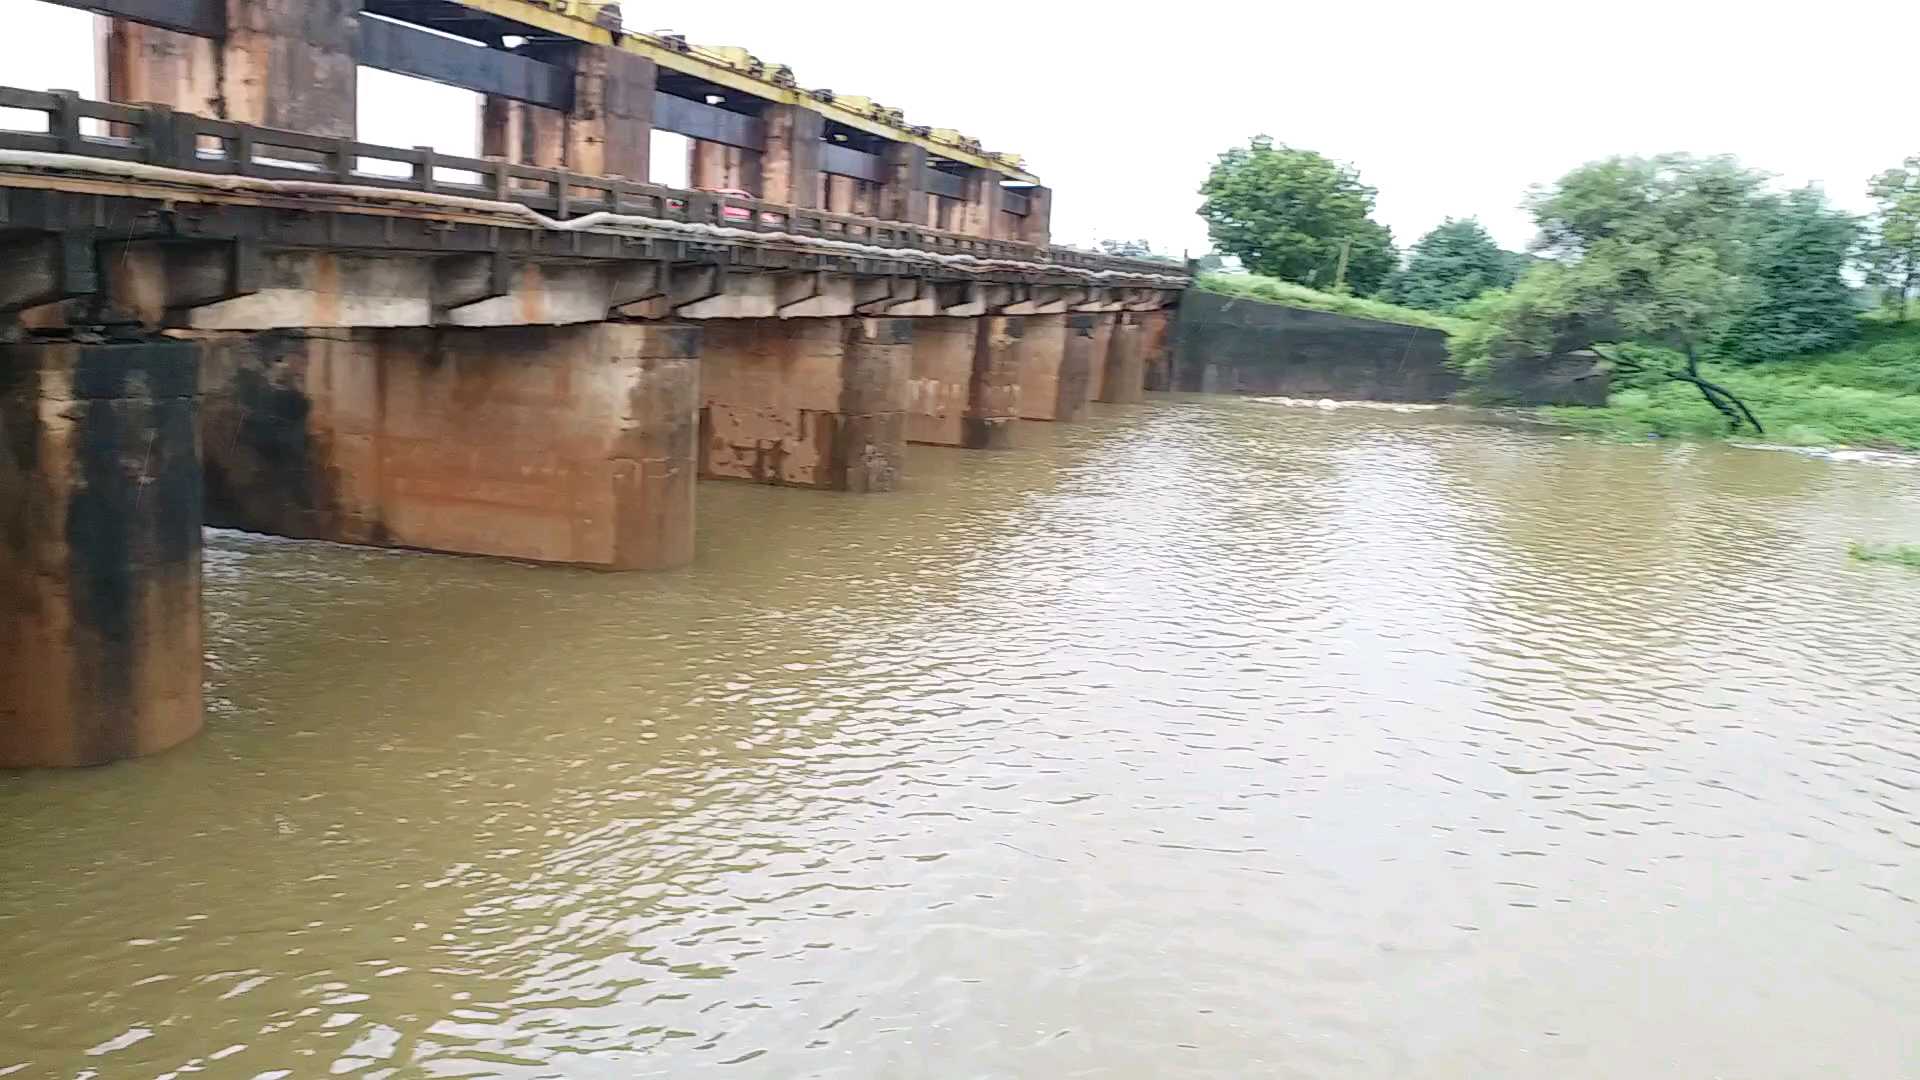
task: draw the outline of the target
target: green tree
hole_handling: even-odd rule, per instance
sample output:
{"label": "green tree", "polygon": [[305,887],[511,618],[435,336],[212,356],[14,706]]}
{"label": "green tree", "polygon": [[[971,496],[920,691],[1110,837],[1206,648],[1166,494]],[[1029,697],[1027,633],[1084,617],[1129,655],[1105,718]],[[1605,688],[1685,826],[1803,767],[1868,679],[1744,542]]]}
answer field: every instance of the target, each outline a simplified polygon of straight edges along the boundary
{"label": "green tree", "polygon": [[1749,362],[1768,361],[1843,348],[1858,336],[1859,328],[1852,288],[1842,275],[1857,242],[1858,228],[1853,218],[1830,207],[1818,188],[1808,187],[1780,196],[1763,196],[1749,209],[1750,230],[1742,271],[1752,290],[1751,298],[1715,349],[1726,358]]}
{"label": "green tree", "polygon": [[1401,305],[1432,311],[1451,312],[1486,291],[1511,286],[1518,276],[1519,264],[1514,254],[1502,250],[1476,219],[1447,219],[1420,239],[1410,251],[1406,265],[1389,277],[1383,297]]}
{"label": "green tree", "polygon": [[1901,319],[1907,318],[1908,301],[1920,288],[1920,155],[1907,158],[1901,167],[1888,170],[1873,178],[1869,186],[1869,195],[1875,203],[1874,232],[1866,251],[1866,262],[1871,282],[1882,287],[1883,303],[1899,312]]}
{"label": "green tree", "polygon": [[[1624,374],[1645,374],[1690,383],[1733,424],[1761,425],[1733,395],[1700,374],[1700,349],[1723,339],[1763,295],[1743,274],[1763,177],[1729,159],[1669,155],[1652,158],[1615,158],[1582,166],[1535,196],[1531,206],[1541,236],[1535,247],[1552,260],[1533,267],[1513,289],[1489,295],[1469,310],[1485,324],[1462,338],[1457,347],[1468,369],[1617,342],[1667,346],[1673,353],[1605,353]],[[1662,354],[1680,358],[1668,364],[1642,358]]]}
{"label": "green tree", "polygon": [[1356,170],[1315,152],[1279,146],[1263,135],[1220,155],[1200,193],[1205,200],[1200,210],[1217,250],[1238,257],[1249,271],[1319,288],[1334,287],[1344,261],[1344,285],[1359,295],[1370,295],[1382,285],[1397,263],[1390,230],[1372,219],[1376,190],[1361,183]]}

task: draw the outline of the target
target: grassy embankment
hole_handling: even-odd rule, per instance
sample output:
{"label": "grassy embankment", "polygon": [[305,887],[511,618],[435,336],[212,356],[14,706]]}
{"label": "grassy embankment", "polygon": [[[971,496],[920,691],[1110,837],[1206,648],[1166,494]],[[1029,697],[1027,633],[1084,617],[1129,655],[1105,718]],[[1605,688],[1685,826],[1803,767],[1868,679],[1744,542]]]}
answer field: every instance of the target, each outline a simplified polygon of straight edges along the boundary
{"label": "grassy embankment", "polygon": [[[1851,348],[1833,353],[1752,365],[1721,361],[1707,363],[1706,375],[1742,397],[1766,426],[1766,442],[1805,446],[1841,446],[1920,450],[1920,321],[1894,322],[1863,316],[1861,337]],[[1617,380],[1606,408],[1559,407],[1540,410],[1544,416],[1568,427],[1616,438],[1639,440],[1652,436],[1694,439],[1724,438],[1729,434],[1726,422],[1693,387],[1667,379],[1644,377]],[[1453,334],[1469,324],[1461,319],[1351,296],[1323,292],[1258,275],[1214,275],[1202,276],[1199,287],[1218,293],[1408,325],[1427,326]]]}
{"label": "grassy embankment", "polygon": [[1325,292],[1278,279],[1248,274],[1205,274],[1200,276],[1197,283],[1200,288],[1217,294],[1254,299],[1286,306],[1315,310],[1406,325],[1426,327],[1453,333],[1466,326],[1465,321],[1454,317],[1349,295]]}
{"label": "grassy embankment", "polygon": [[[1722,362],[1707,364],[1707,376],[1739,395],[1766,426],[1765,442],[1803,446],[1841,446],[1920,450],[1920,322],[1893,323],[1866,317],[1859,341],[1843,351],[1754,365]],[[1543,411],[1552,419],[1575,428],[1621,438],[1638,439],[1655,436],[1701,439],[1727,436],[1727,422],[1707,404],[1693,387],[1667,380],[1642,380],[1616,384],[1606,408],[1552,408]]]}

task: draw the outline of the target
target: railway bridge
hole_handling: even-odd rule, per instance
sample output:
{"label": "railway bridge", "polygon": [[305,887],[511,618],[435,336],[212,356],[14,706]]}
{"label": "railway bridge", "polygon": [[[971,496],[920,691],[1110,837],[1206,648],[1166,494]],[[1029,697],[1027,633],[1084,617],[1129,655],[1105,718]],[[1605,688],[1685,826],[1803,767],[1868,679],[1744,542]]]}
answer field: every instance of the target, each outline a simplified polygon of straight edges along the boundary
{"label": "railway bridge", "polygon": [[[785,70],[515,0],[189,0],[86,3],[108,20],[104,102],[72,93],[1,88],[0,259],[0,767],[95,764],[159,751],[202,727],[201,526],[623,570],[668,569],[692,559],[697,477],[876,494],[899,484],[907,441],[991,449],[1020,421],[1072,421],[1093,401],[1138,401],[1149,370],[1165,363],[1170,310],[1189,281],[1180,264],[1092,255],[1049,244],[1050,194],[1013,158],[832,94],[799,90]],[[483,91],[488,151],[477,159],[359,142],[352,131],[354,68],[372,62]],[[647,184],[646,147],[655,124],[692,135],[692,189]]]}

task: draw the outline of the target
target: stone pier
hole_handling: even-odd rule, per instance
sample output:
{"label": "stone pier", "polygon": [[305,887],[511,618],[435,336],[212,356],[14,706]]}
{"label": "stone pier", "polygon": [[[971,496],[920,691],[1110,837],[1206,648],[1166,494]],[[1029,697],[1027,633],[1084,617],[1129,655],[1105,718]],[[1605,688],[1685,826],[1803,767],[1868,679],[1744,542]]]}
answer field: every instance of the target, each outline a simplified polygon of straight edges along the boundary
{"label": "stone pier", "polygon": [[913,362],[914,319],[844,318],[716,320],[706,324],[702,366],[701,475],[779,485],[862,492],[892,491],[897,485],[904,451],[908,384]]}
{"label": "stone pier", "polygon": [[201,472],[196,433],[197,348],[186,342],[145,342],[126,344],[0,344],[0,767],[95,765],[164,750],[196,734],[202,727]]}
{"label": "stone pier", "polygon": [[288,536],[583,565],[610,570],[670,568],[692,559],[700,328],[682,324],[604,323],[565,327],[280,332],[208,341],[204,430],[207,450],[208,520],[214,524]]}

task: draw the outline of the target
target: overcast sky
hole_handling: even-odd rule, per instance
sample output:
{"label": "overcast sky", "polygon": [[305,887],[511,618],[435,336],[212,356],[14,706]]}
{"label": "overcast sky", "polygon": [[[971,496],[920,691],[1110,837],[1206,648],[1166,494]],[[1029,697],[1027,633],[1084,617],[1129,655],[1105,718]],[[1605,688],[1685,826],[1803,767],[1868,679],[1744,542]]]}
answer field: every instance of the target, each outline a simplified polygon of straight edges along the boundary
{"label": "overcast sky", "polygon": [[[1584,161],[1616,153],[1729,152],[1792,183],[1819,182],[1839,205],[1861,211],[1868,175],[1920,151],[1920,1],[1832,0],[1817,4],[1744,0],[1355,0],[1347,3],[1165,2],[914,4],[862,9],[751,0],[670,8],[629,0],[630,29],[679,31],[701,44],[741,44],[768,62],[791,64],[803,85],[868,96],[906,112],[910,122],[960,129],[995,149],[1019,152],[1055,191],[1055,237],[1068,242],[1146,237],[1161,251],[1205,250],[1196,191],[1216,154],[1258,132],[1353,163],[1379,192],[1379,214],[1404,246],[1447,216],[1478,216],[1506,246],[1524,246],[1533,231],[1520,205],[1528,189]],[[93,89],[90,18],[32,0],[0,0],[0,84]],[[373,72],[363,78],[361,135],[365,141],[475,151],[472,96]],[[853,9],[870,12],[851,22],[831,17]]]}

